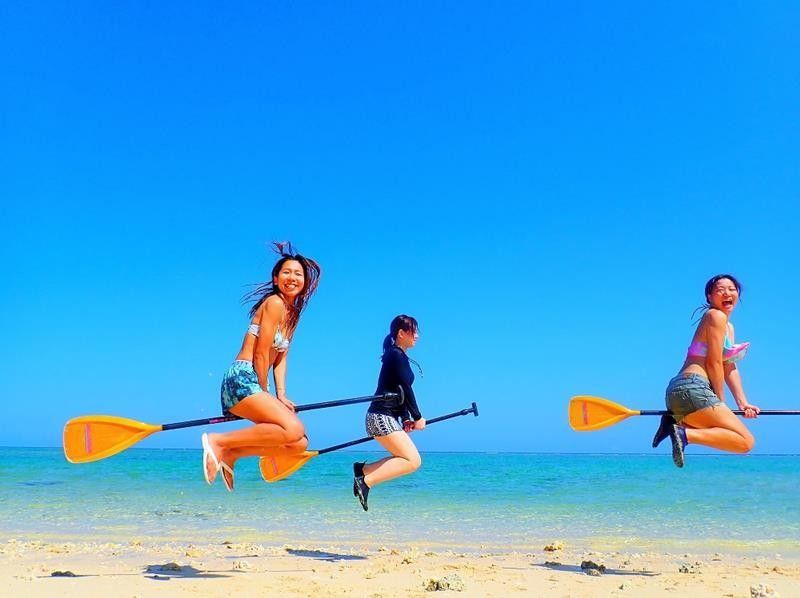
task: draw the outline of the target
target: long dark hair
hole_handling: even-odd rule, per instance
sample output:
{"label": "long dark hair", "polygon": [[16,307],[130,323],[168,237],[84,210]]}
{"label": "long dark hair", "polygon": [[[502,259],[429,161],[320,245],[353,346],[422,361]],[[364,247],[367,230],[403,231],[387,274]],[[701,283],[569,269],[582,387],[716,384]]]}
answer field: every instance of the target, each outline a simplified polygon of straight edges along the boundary
{"label": "long dark hair", "polygon": [[[416,319],[404,314],[396,316],[391,322],[389,334],[384,338],[383,345],[383,357],[388,350],[396,345],[396,339],[400,330],[413,334],[419,330],[419,326]],[[423,375],[422,369],[418,362],[407,356],[410,362],[416,366],[421,376]]]}
{"label": "long dark hair", "polygon": [[[272,268],[270,280],[256,286],[254,290],[243,296],[242,302],[255,301],[249,313],[250,319],[254,317],[260,307],[267,298],[273,295],[278,295],[283,299],[288,311],[287,326],[287,334],[291,335],[297,325],[301,314],[310,299],[316,291],[321,274],[321,268],[317,262],[296,252],[291,243],[287,242],[273,242],[273,250],[281,256]],[[285,263],[292,260],[296,261],[301,265],[305,278],[303,290],[297,295],[291,303],[286,299],[275,285],[274,280],[278,275]]]}
{"label": "long dark hair", "polygon": [[731,280],[736,288],[740,298],[743,290],[742,285],[736,277],[730,274],[717,274],[709,279],[705,284],[704,291],[705,303],[694,310],[692,314],[692,319],[697,312],[697,311],[701,310],[701,317],[711,306],[708,297],[713,291],[715,286],[720,280],[725,279]]}

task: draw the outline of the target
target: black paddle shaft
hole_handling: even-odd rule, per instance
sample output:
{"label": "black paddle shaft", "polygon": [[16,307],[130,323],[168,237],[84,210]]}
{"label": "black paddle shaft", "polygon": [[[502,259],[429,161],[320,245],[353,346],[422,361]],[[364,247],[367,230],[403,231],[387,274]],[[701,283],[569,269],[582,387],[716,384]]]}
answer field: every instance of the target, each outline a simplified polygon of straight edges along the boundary
{"label": "black paddle shaft", "polygon": [[[376,401],[374,400],[387,401],[398,401],[398,404],[402,404],[402,393],[389,393],[366,396],[323,402],[295,406],[296,412],[346,405]],[[180,422],[164,424],[162,426],[162,430],[169,430],[214,424],[235,421],[242,419],[234,415],[228,415],[211,418],[192,420]]]}
{"label": "black paddle shaft", "polygon": [[[431,424],[472,413],[477,417],[478,415],[478,410],[477,405],[474,401],[469,409],[464,409],[452,413],[426,420],[426,426]],[[372,435],[359,439],[333,446],[317,451],[317,455],[328,453],[348,447],[367,442],[373,439]]]}
{"label": "black paddle shaft", "polygon": [[[761,410],[758,415],[800,415],[800,410]],[[664,410],[640,410],[638,415],[672,415],[672,412]],[[742,410],[732,410],[733,413],[737,415],[743,415],[746,413]]]}

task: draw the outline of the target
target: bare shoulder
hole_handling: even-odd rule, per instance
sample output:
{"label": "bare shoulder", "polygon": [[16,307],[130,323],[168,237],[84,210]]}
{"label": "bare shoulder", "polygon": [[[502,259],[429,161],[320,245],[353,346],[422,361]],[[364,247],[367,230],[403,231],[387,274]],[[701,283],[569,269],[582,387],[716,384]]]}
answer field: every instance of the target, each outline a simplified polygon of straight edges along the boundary
{"label": "bare shoulder", "polygon": [[728,318],[726,314],[720,310],[711,308],[707,311],[703,319],[706,325],[719,329],[726,329],[728,322]]}
{"label": "bare shoulder", "polygon": [[264,305],[270,308],[279,308],[282,310],[284,307],[284,303],[280,296],[276,295],[271,295],[264,300]]}
{"label": "bare shoulder", "polygon": [[265,323],[266,320],[274,323],[280,322],[283,317],[285,310],[285,305],[282,299],[276,295],[272,295],[265,300],[259,309],[259,313],[256,314],[256,319],[260,322]]}

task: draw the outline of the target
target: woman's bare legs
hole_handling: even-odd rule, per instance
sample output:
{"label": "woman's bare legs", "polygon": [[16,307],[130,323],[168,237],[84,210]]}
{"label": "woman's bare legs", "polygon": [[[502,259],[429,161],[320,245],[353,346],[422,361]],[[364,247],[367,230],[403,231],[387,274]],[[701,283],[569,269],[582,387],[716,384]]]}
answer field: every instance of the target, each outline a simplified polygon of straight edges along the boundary
{"label": "woman's bare legs", "polygon": [[226,433],[208,434],[209,445],[219,461],[233,468],[236,460],[248,456],[301,453],[306,449],[307,443],[303,424],[295,414],[269,393],[261,392],[247,397],[230,409],[231,414],[253,421],[255,425]]}
{"label": "woman's bare legs", "polygon": [[403,431],[395,431],[388,435],[374,438],[392,455],[373,463],[368,463],[363,466],[365,484],[371,488],[378,484],[416,471],[421,466],[421,458],[416,447],[408,434]]}
{"label": "woman's bare legs", "polygon": [[725,451],[737,453],[748,453],[753,447],[756,440],[741,420],[723,403],[694,412],[684,417],[686,437],[689,443],[699,444]]}
{"label": "woman's bare legs", "polygon": [[306,451],[308,444],[308,439],[304,436],[302,439],[294,443],[273,447],[254,446],[237,448],[229,450],[227,462],[231,464],[240,458],[251,456],[274,456],[300,454]]}

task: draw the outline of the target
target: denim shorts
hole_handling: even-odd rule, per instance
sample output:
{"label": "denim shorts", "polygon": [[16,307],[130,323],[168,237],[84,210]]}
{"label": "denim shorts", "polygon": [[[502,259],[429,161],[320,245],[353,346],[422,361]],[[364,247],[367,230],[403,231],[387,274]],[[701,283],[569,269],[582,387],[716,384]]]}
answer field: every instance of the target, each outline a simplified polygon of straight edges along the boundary
{"label": "denim shorts", "polygon": [[670,381],[666,390],[666,408],[672,412],[676,422],[680,422],[685,416],[708,407],[714,407],[722,402],[712,389],[708,380],[704,377],[697,374],[686,376],[679,374]]}
{"label": "denim shorts", "polygon": [[252,362],[243,360],[235,360],[224,376],[221,387],[221,402],[223,414],[227,415],[230,409],[242,400],[247,397],[257,393],[264,392],[258,381]]}

